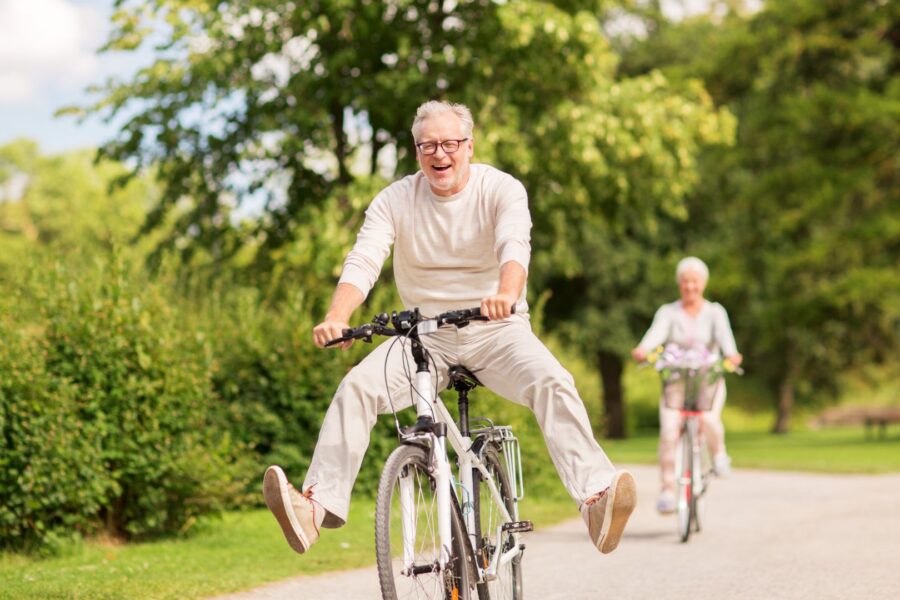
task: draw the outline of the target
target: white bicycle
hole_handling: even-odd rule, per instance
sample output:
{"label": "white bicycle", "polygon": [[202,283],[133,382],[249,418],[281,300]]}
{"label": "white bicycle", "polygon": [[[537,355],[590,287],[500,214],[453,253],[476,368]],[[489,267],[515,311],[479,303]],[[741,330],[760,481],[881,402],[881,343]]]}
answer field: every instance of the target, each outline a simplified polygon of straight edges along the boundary
{"label": "white bicycle", "polygon": [[[520,448],[510,427],[495,425],[485,418],[470,419],[468,393],[480,384],[475,374],[463,365],[448,366],[449,389],[456,390],[460,417],[456,422],[438,395],[430,356],[419,338],[446,326],[463,327],[476,320],[487,320],[477,308],[447,312],[430,319],[422,316],[418,309],[375,316],[372,323],[343,331],[342,337],[328,342],[328,346],[355,339],[371,342],[373,335],[394,336],[398,345],[410,347],[416,373],[404,362],[417,412],[416,424],[403,428],[394,413],[400,444],[388,458],[381,477],[376,504],[376,556],[382,596],[385,600],[424,599],[460,600],[476,597],[480,600],[522,600],[522,560],[525,546],[518,540],[521,533],[533,530],[532,522],[519,520],[518,503],[524,495]],[[447,442],[456,456],[456,473],[448,453]]]}

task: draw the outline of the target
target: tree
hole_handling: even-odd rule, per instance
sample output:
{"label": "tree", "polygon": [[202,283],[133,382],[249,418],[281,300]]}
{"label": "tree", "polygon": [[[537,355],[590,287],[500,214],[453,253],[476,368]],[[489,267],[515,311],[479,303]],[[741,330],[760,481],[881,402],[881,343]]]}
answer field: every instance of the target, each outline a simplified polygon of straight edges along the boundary
{"label": "tree", "polygon": [[727,112],[716,110],[702,87],[694,84],[678,88],[670,85],[659,72],[650,75],[616,82],[611,76],[577,101],[566,103],[544,113],[533,133],[529,131],[521,144],[542,150],[528,175],[535,221],[533,274],[537,287],[554,290],[546,306],[548,325],[561,331],[568,341],[580,348],[601,374],[605,411],[604,428],[610,437],[623,437],[627,434],[621,381],[625,358],[641,334],[661,295],[671,289],[671,262],[681,246],[678,233],[686,217],[685,199],[698,180],[697,155],[705,145],[728,143],[734,123]]}
{"label": "tree", "polygon": [[110,161],[93,162],[91,151],[78,151],[50,156],[42,155],[34,141],[18,140],[0,147],[0,185],[9,190],[9,197],[0,199],[0,245],[3,249],[0,265],[7,268],[20,261],[24,254],[44,251],[65,254],[74,250],[109,252],[113,247],[127,245],[136,235],[144,217],[155,198],[155,185],[150,177],[139,177],[129,185],[110,192],[112,182],[126,173],[126,168]]}
{"label": "tree", "polygon": [[[694,84],[672,89],[660,74],[617,83],[614,79],[616,59],[600,28],[602,15],[619,2],[365,2],[325,1],[303,4],[256,0],[250,3],[161,0],[156,3],[119,1],[109,50],[128,49],[161,38],[159,58],[128,83],[112,81],[98,90],[105,96],[88,110],[109,114],[135,110],[117,139],[106,145],[102,154],[141,165],[158,164],[165,195],[146,226],[150,229],[178,204],[189,208],[177,218],[170,246],[182,240],[211,249],[218,260],[249,245],[259,245],[255,266],[269,272],[283,268],[276,261],[304,235],[312,242],[307,247],[334,246],[307,224],[318,220],[325,205],[335,222],[354,228],[359,215],[355,190],[375,188],[379,176],[407,172],[413,164],[409,126],[415,106],[428,97],[450,98],[473,105],[479,127],[477,154],[527,181],[536,221],[533,281],[562,285],[584,284],[591,290],[578,298],[590,316],[554,308],[556,323],[603,322],[599,337],[576,337],[592,356],[618,361],[635,336],[617,320],[600,318],[604,310],[622,307],[622,298],[644,275],[642,247],[666,233],[665,220],[683,218],[683,197],[696,180],[694,156],[703,144],[728,138],[728,119],[713,110],[702,90]],[[234,203],[264,197],[264,219],[236,233],[228,217]],[[619,259],[595,261],[591,254],[630,245],[629,276],[619,281]],[[616,436],[624,431],[620,397],[609,377],[606,396]],[[614,295],[603,292],[609,283],[619,286]],[[596,278],[598,261],[607,279]],[[581,233],[570,238],[566,223]]]}
{"label": "tree", "polygon": [[[752,370],[765,378],[777,400],[776,432],[788,431],[794,400],[811,401],[816,395],[835,391],[837,373],[849,367],[891,356],[900,341],[900,204],[897,189],[900,94],[899,70],[900,10],[892,3],[795,0],[769,4],[750,19],[728,17],[717,27],[701,20],[663,28],[626,62],[630,74],[671,60],[665,72],[702,76],[717,102],[729,106],[739,118],[738,143],[733,151],[707,157],[707,175],[692,203],[692,217],[706,234],[692,245],[716,255],[715,269],[729,274],[729,304],[737,307]],[[705,35],[707,53],[689,56],[664,52],[675,40]]]}

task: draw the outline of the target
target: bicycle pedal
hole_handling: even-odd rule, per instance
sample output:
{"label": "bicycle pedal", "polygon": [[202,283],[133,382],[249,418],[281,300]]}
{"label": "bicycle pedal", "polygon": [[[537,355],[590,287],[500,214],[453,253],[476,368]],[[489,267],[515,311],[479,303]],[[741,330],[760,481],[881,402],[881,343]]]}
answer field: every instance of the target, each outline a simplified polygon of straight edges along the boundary
{"label": "bicycle pedal", "polygon": [[508,522],[502,525],[502,529],[504,532],[523,533],[533,531],[534,527],[532,521],[522,520],[524,521]]}

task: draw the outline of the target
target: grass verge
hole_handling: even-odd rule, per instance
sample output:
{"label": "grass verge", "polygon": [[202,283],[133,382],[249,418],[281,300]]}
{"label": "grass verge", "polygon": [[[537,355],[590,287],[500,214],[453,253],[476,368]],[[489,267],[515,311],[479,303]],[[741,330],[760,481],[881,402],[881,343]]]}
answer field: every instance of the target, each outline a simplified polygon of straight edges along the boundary
{"label": "grass verge", "polygon": [[[776,435],[762,431],[729,431],[726,435],[728,450],[735,468],[748,468],[853,474],[876,474],[900,471],[900,428],[896,427],[885,436],[868,436],[862,427],[852,427],[817,431],[803,430],[784,435]],[[654,464],[657,460],[657,438],[655,434],[634,437],[624,440],[610,440],[603,443],[604,448],[615,463],[631,463]]]}
{"label": "grass verge", "polygon": [[[181,600],[207,597],[250,588],[291,577],[365,566],[374,563],[374,500],[354,500],[347,526],[328,531],[309,554],[300,557],[290,550],[270,513],[265,509],[228,513],[221,519],[204,521],[193,535],[186,539],[116,546],[93,541],[69,548],[60,556],[42,560],[15,554],[0,554],[0,599],[19,600],[89,599],[94,600]],[[577,515],[572,502],[566,495],[526,499],[522,510],[540,527]]]}
{"label": "grass verge", "polygon": [[[360,498],[353,503],[349,522],[344,528],[328,531],[310,554],[300,557],[288,549],[274,520],[265,509],[228,513],[220,519],[203,521],[190,538],[120,546],[89,541],[69,548],[61,555],[44,560],[10,553],[0,555],[0,599],[120,599],[149,600],[202,598],[249,588],[298,575],[311,575],[340,568],[349,569],[374,563],[374,501]],[[868,439],[862,427],[821,431],[799,431],[781,437],[758,431],[734,431],[728,433],[729,450],[736,468],[758,468],[843,473],[880,473],[900,471],[900,434],[894,429],[884,438]],[[574,506],[559,486],[559,494],[534,493],[524,499],[522,510],[540,528],[577,515]],[[605,441],[603,445],[614,463],[656,463],[656,435],[644,435],[620,441]]]}

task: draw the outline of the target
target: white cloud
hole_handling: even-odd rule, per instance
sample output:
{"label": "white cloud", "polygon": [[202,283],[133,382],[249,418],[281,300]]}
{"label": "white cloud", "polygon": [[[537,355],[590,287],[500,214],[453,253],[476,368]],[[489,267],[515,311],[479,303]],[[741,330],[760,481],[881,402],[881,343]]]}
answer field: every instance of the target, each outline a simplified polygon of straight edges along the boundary
{"label": "white cloud", "polygon": [[95,50],[102,42],[103,19],[95,8],[77,4],[72,0],[0,0],[0,104],[17,104],[31,100],[58,86],[84,86],[99,69]]}

